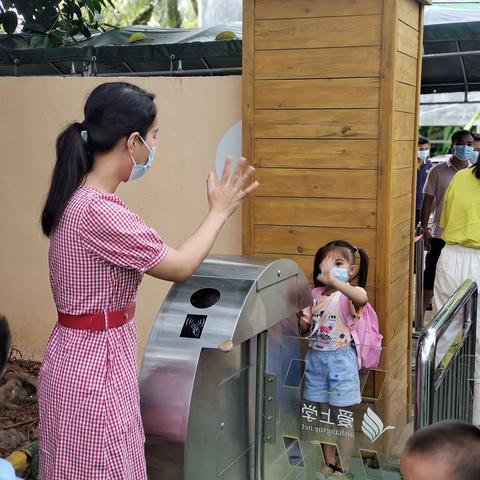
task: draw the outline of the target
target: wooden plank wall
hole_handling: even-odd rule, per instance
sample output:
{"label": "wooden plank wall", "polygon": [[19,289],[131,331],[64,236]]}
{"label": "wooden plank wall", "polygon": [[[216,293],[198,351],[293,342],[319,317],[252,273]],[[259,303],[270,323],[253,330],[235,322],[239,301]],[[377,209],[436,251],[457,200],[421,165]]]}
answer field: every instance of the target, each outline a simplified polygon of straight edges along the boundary
{"label": "wooden plank wall", "polygon": [[[409,345],[412,317],[413,214],[414,206],[416,142],[418,115],[422,19],[420,4],[430,2],[422,0],[244,0],[243,72],[244,84],[244,153],[253,163],[261,186],[244,207],[243,240],[244,254],[272,257],[290,257],[300,264],[311,280],[313,256],[318,248],[330,240],[344,239],[366,250],[372,260],[366,289],[379,316],[385,347],[390,349],[383,366],[390,371],[391,380],[386,389],[386,400],[380,408],[390,425],[401,425],[405,420],[410,371],[405,351]],[[394,440],[399,429],[389,435]]]}
{"label": "wooden plank wall", "polygon": [[247,131],[245,152],[252,157],[261,186],[247,213],[248,232],[244,237],[244,252],[248,254],[291,257],[303,267],[310,278],[314,253],[319,247],[332,239],[344,239],[367,250],[372,262],[368,285],[370,299],[375,302],[376,215],[379,108],[382,29],[382,3],[377,0],[300,1],[296,0],[251,0],[245,2],[245,13],[253,17],[253,52],[250,67],[244,63],[244,83],[254,86],[251,91],[245,90]]}
{"label": "wooden plank wall", "polygon": [[[401,425],[407,421],[405,405],[409,396],[409,384],[401,380],[409,377],[410,359],[400,355],[400,351],[411,346],[411,338],[413,287],[413,249],[416,172],[415,165],[418,124],[422,42],[423,12],[416,0],[396,0],[396,9],[394,23],[395,38],[392,62],[393,105],[390,168],[391,188],[390,192],[391,208],[388,217],[390,236],[388,248],[389,262],[388,280],[390,290],[387,297],[385,335],[386,344],[393,350],[387,360],[391,378],[400,380],[389,386],[388,395],[391,400],[387,407],[387,420],[393,425]],[[407,257],[410,261],[404,262]]]}

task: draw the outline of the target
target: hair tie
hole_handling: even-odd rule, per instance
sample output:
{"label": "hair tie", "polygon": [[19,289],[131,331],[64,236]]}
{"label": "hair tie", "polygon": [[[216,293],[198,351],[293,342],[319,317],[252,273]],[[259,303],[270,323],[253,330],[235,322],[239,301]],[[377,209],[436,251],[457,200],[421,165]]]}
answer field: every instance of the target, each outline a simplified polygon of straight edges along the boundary
{"label": "hair tie", "polygon": [[358,253],[358,248],[354,247],[353,248],[353,252],[354,254]]}
{"label": "hair tie", "polygon": [[87,130],[82,130],[80,133],[81,138],[85,145],[88,143],[88,134]]}

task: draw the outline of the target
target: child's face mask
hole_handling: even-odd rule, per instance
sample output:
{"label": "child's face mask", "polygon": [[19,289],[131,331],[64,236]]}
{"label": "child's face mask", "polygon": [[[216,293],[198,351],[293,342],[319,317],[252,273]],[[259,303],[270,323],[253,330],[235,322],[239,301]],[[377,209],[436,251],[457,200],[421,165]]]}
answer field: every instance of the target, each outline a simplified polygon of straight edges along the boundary
{"label": "child's face mask", "polygon": [[332,267],[332,272],[335,277],[341,281],[345,283],[348,282],[349,276],[350,276],[349,271],[351,269],[344,267]]}

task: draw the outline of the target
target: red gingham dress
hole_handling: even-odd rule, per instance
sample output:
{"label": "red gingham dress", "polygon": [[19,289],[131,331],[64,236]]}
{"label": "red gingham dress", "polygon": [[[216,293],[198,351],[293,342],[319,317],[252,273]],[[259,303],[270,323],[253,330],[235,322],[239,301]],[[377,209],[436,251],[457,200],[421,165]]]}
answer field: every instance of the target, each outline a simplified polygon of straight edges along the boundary
{"label": "red gingham dress", "polygon": [[[121,327],[97,331],[72,329],[56,324],[49,340],[40,371],[38,396],[40,420],[40,480],[147,480],[144,452],[144,433],[140,414],[139,395],[136,367],[136,353],[137,343],[135,322],[131,320]],[[60,221],[50,240],[49,258],[50,278],[53,295],[58,311],[73,315],[113,311],[133,303],[144,272],[162,260],[168,249],[157,233],[150,228],[115,195],[84,186],[78,189],[71,198]]]}

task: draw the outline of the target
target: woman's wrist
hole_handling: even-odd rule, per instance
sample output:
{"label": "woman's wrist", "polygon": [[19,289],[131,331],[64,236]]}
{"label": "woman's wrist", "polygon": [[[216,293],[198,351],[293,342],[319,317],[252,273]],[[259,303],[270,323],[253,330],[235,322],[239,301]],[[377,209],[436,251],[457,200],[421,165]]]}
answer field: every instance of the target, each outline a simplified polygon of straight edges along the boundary
{"label": "woman's wrist", "polygon": [[208,218],[209,217],[215,222],[223,226],[223,224],[229,219],[228,215],[224,212],[220,210],[215,209],[211,209],[208,214]]}

